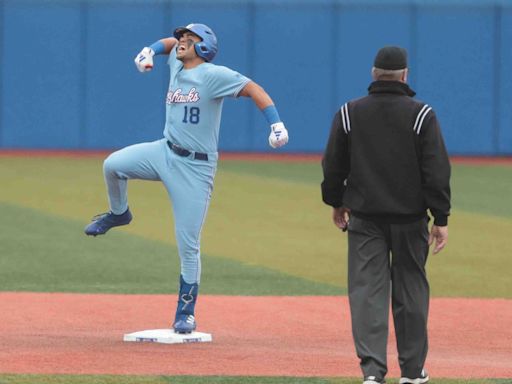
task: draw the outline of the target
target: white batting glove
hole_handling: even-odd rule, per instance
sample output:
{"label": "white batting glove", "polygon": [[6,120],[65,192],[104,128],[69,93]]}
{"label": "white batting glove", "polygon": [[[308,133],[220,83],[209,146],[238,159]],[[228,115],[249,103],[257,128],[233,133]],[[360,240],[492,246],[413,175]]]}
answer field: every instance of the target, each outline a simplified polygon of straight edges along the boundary
{"label": "white batting glove", "polygon": [[147,72],[152,70],[153,66],[153,57],[155,53],[152,48],[146,47],[142,49],[142,50],[136,57],[134,60],[135,64],[137,68],[140,72]]}
{"label": "white batting glove", "polygon": [[287,143],[289,138],[287,130],[282,122],[277,122],[279,123],[272,124],[271,127],[271,132],[269,136],[269,145],[273,148],[278,148],[283,146]]}

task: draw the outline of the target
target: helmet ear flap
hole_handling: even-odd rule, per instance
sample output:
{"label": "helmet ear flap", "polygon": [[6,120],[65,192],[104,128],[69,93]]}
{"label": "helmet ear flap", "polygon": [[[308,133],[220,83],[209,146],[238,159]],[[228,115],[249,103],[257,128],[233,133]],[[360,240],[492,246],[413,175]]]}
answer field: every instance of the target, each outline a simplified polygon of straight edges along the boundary
{"label": "helmet ear flap", "polygon": [[210,51],[207,46],[202,40],[201,42],[194,43],[194,48],[196,53],[198,56],[203,58],[207,61],[210,61],[205,58],[207,58]]}

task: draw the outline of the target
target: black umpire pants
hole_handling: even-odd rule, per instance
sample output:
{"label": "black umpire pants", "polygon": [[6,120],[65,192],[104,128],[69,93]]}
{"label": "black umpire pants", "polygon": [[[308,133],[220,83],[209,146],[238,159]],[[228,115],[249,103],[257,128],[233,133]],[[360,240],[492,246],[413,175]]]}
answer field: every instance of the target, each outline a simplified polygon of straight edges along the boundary
{"label": "black umpire pants", "polygon": [[428,218],[406,224],[377,223],[352,216],[348,228],[348,287],[352,324],[352,329],[356,350],[364,376],[375,376],[383,380],[387,372],[387,355],[388,325],[390,296],[397,343],[397,347],[402,377],[419,378],[424,365],[428,348],[427,325],[429,302],[429,287],[425,268],[428,252]]}

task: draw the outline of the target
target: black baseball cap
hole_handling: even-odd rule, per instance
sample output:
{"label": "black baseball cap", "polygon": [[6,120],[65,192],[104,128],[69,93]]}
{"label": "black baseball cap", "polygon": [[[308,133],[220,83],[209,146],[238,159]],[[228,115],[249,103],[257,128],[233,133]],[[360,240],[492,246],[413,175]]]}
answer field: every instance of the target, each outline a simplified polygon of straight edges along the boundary
{"label": "black baseball cap", "polygon": [[374,63],[374,67],[387,70],[399,70],[407,68],[407,51],[403,48],[396,46],[385,46],[379,50],[375,58]]}

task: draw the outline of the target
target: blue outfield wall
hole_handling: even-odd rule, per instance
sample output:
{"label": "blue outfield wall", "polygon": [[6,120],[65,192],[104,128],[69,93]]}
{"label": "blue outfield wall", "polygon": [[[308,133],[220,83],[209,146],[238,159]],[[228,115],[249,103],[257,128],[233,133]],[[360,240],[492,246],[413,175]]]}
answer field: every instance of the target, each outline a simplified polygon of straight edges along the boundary
{"label": "blue outfield wall", "polygon": [[[116,149],[130,144],[161,138],[163,129],[168,72],[165,57],[158,57],[153,72],[140,75],[133,63],[133,58],[143,47],[170,33],[177,26],[199,21],[210,25],[218,36],[220,50],[215,62],[233,68],[253,79],[265,88],[275,101],[291,135],[290,145],[280,150],[286,152],[322,152],[326,143],[333,114],[344,101],[364,95],[370,81],[370,68],[377,49],[384,45],[400,45],[409,49],[410,83],[420,98],[433,106],[440,120],[449,151],[453,155],[512,155],[512,0],[415,0],[359,0],[189,0],[175,1],[153,0],[0,0],[0,148],[41,149]],[[219,149],[226,151],[271,151],[267,144],[268,128],[263,117],[248,98],[225,101]]]}

